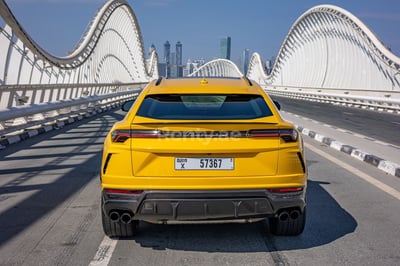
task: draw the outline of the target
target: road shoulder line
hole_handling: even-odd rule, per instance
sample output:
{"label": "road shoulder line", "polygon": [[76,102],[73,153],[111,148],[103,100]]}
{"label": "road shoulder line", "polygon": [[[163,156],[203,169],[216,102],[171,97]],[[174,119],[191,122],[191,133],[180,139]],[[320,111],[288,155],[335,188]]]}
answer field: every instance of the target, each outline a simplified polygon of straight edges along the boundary
{"label": "road shoulder line", "polygon": [[107,236],[105,236],[98,249],[93,259],[89,264],[89,266],[105,266],[109,264],[110,260],[115,249],[117,243],[117,239],[112,239]]}
{"label": "road shoulder line", "polygon": [[350,165],[340,160],[309,144],[305,144],[306,148],[319,155],[334,163],[342,168],[347,170],[367,182],[380,189],[386,193],[399,200],[400,200],[400,192],[393,188],[385,184],[369,175]]}
{"label": "road shoulder line", "polygon": [[[324,135],[310,128],[304,127],[301,125],[299,125],[292,121],[292,122],[298,130],[302,134],[307,136],[336,150],[346,153],[352,157],[369,164],[381,170],[390,175],[400,178],[400,165],[396,163],[389,160],[384,159],[377,155],[363,150],[348,144],[338,141],[334,138]],[[329,126],[333,130],[340,130],[340,129]],[[304,119],[309,119],[304,117],[294,116]],[[291,114],[286,112],[284,113]]]}

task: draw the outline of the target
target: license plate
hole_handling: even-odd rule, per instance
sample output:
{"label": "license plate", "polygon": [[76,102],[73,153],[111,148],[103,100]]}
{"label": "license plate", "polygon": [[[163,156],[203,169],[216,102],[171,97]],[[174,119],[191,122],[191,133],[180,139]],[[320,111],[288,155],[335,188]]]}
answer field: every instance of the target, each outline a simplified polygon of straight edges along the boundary
{"label": "license plate", "polygon": [[175,158],[175,170],[233,170],[234,168],[234,159],[232,158]]}

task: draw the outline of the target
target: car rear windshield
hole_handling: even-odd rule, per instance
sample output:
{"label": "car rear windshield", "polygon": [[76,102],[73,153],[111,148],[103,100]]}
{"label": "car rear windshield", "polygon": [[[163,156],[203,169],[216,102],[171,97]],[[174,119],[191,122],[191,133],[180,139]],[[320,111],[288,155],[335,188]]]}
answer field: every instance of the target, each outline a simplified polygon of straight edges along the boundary
{"label": "car rear windshield", "polygon": [[238,94],[171,94],[158,94],[156,95],[148,95],[142,103],[137,113],[139,116],[156,119],[175,120],[229,120],[254,119],[264,117],[272,116],[272,112],[261,95]]}

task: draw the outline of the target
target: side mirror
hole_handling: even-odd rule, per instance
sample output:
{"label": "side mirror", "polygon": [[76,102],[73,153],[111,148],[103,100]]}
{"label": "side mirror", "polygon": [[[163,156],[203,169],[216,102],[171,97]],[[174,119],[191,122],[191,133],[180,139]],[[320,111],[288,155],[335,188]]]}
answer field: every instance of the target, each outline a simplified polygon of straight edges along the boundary
{"label": "side mirror", "polygon": [[135,100],[130,100],[125,102],[124,102],[122,106],[121,105],[121,110],[127,112],[129,111],[134,101]]}
{"label": "side mirror", "polygon": [[279,102],[275,101],[273,101],[278,110],[281,110],[281,106]]}

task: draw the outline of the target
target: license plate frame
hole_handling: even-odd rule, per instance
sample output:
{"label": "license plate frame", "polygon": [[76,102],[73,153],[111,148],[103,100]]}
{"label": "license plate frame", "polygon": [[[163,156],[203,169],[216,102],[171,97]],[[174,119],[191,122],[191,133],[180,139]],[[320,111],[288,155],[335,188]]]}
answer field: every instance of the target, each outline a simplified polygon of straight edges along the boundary
{"label": "license plate frame", "polygon": [[223,157],[219,158],[211,157],[203,157],[199,158],[187,157],[175,157],[174,162],[174,169],[177,170],[234,170],[234,158],[228,157],[230,158]]}

